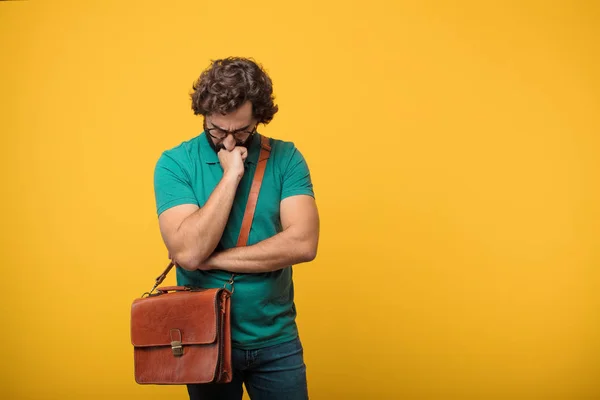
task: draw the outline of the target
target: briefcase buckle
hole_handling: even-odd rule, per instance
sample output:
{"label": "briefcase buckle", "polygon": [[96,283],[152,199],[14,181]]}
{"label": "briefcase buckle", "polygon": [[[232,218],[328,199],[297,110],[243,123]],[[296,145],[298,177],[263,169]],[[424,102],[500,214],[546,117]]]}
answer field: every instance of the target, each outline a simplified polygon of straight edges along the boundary
{"label": "briefcase buckle", "polygon": [[175,328],[170,330],[171,344],[172,352],[175,357],[179,357],[183,355],[182,337],[181,332],[180,330]]}
{"label": "briefcase buckle", "polygon": [[171,344],[172,352],[175,357],[178,357],[183,355],[183,347],[181,341],[172,341]]}

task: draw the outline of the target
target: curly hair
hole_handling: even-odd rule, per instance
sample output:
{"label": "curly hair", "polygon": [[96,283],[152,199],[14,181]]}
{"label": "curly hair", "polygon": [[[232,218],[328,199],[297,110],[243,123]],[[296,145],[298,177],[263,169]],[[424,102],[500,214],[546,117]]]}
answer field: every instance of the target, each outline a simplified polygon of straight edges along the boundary
{"label": "curly hair", "polygon": [[238,57],[230,57],[224,59],[214,60],[208,68],[202,72],[199,78],[194,82],[191,97],[193,114],[206,116],[215,113],[225,114],[234,111],[248,101],[252,101],[253,115],[259,123],[268,124],[278,110],[278,106],[274,104],[272,81],[265,71],[257,63],[250,59]]}

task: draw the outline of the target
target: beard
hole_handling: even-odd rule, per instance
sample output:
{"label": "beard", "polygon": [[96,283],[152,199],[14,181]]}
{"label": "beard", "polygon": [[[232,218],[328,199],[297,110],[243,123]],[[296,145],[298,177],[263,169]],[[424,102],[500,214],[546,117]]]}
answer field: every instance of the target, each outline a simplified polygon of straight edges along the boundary
{"label": "beard", "polygon": [[[206,126],[204,123],[205,135],[205,136],[211,148],[218,154],[219,151],[225,148],[222,142],[215,144],[212,138],[206,131]],[[246,147],[249,151],[249,148],[252,142],[253,136],[254,138],[254,133],[249,135],[247,139],[244,142],[240,143],[236,141],[236,146]]]}

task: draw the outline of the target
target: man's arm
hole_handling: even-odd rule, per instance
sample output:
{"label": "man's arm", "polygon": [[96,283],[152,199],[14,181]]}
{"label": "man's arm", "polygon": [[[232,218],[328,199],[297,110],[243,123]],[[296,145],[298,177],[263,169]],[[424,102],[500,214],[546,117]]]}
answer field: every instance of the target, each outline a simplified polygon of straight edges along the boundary
{"label": "man's arm", "polygon": [[221,238],[229,217],[236,191],[244,171],[243,162],[247,155],[246,149],[237,146],[232,152],[224,150],[219,151],[219,158],[224,169],[223,177],[211,194],[205,205],[201,208],[194,204],[183,204],[164,211],[159,217],[160,231],[171,258],[177,265],[187,270],[197,270],[207,258],[213,253]]}
{"label": "man's arm", "polygon": [[213,254],[198,269],[218,269],[238,273],[257,273],[274,271],[295,264],[311,261],[316,257],[319,235],[319,216],[314,198],[307,195],[299,195],[286,198],[280,204],[280,214],[283,231],[270,238],[251,246],[234,248]]}

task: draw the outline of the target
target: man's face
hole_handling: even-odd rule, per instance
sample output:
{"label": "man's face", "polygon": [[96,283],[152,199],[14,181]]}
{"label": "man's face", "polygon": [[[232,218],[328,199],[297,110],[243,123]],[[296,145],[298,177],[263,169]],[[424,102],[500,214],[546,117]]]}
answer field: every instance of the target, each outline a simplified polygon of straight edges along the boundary
{"label": "man's face", "polygon": [[209,140],[212,144],[213,149],[217,152],[223,149],[230,151],[237,146],[248,146],[252,135],[255,131],[257,124],[252,115],[252,103],[249,100],[233,112],[223,115],[218,113],[207,115],[204,122],[204,129],[206,132]]}

